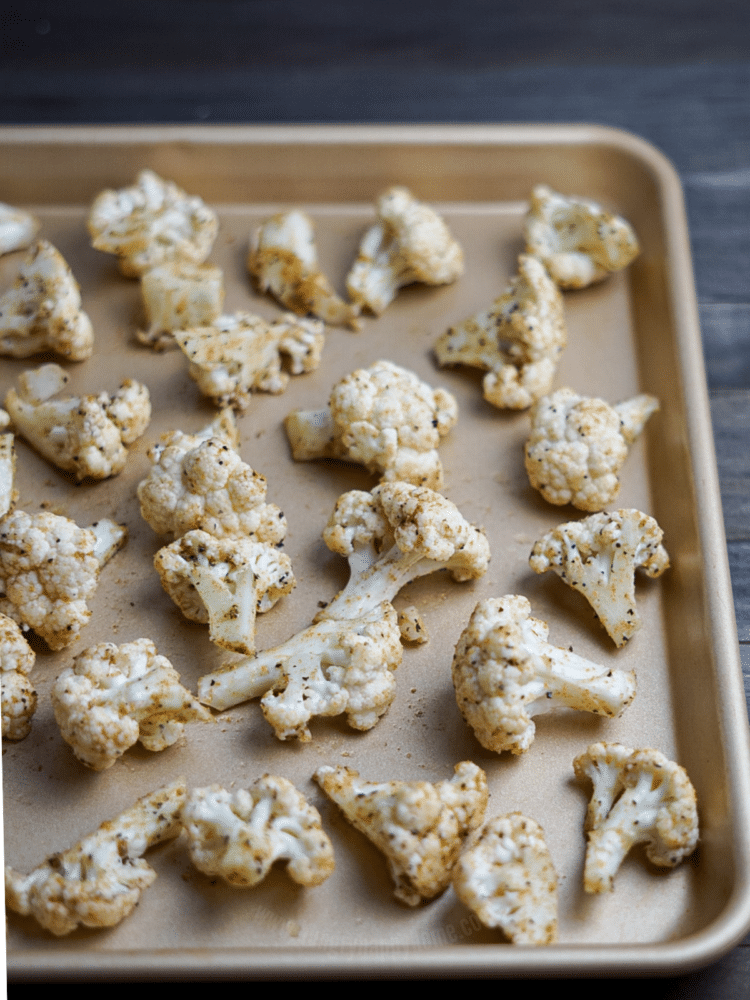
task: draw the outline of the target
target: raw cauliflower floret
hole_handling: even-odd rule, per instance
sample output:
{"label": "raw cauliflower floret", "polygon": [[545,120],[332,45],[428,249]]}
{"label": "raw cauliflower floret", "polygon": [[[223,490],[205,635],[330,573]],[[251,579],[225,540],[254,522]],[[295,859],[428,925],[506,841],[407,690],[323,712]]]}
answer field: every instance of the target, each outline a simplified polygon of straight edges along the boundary
{"label": "raw cauliflower floret", "polygon": [[47,512],[30,514],[16,509],[0,521],[0,611],[17,621],[24,628],[31,628],[55,651],[73,643],[92,614],[86,603],[96,590],[100,568],[125,541],[127,530],[104,519],[90,528],[80,528],[72,520]]}
{"label": "raw cauliflower floret", "polygon": [[507,751],[517,754],[525,752],[534,740],[535,726],[532,717],[561,708],[570,708],[610,717],[619,716],[634,698],[636,689],[635,674],[602,666],[547,642],[548,624],[530,616],[530,603],[524,596],[506,595],[502,598],[484,600],[478,603],[456,646],[452,669],[457,705],[483,747],[499,753]]}
{"label": "raw cauliflower floret", "polygon": [[523,254],[519,259],[519,272],[510,281],[504,292],[488,308],[450,329],[436,341],[435,352],[440,366],[467,365],[488,371],[483,380],[483,398],[499,408],[525,409],[550,391],[560,354],[566,343],[567,336],[561,294],[539,260]]}
{"label": "raw cauliflower floret", "polygon": [[595,743],[575,759],[573,765],[578,779],[590,778],[595,788],[587,813],[585,828],[589,833],[584,872],[584,887],[587,893],[612,892],[615,876],[626,855],[637,843],[646,843],[646,856],[654,865],[672,868],[693,853],[698,841],[698,821],[695,791],[684,769],[654,749],[632,750],[619,744]]}
{"label": "raw cauliflower floret", "polygon": [[224,299],[223,273],[219,267],[172,261],[153,268],[144,273],[141,280],[141,288],[145,309],[146,329],[137,331],[136,337],[140,342],[157,350],[163,350],[175,344],[173,331],[208,325],[219,316]]}
{"label": "raw cauliflower floret", "polygon": [[376,208],[379,221],[366,232],[362,239],[358,256],[347,278],[347,290],[356,305],[380,316],[402,286],[417,282],[433,285],[450,284],[464,273],[463,251],[450,232],[444,220],[429,206],[416,200],[409,190],[403,187],[392,187],[378,197]]}
{"label": "raw cauliflower floret", "polygon": [[188,619],[210,625],[210,640],[220,647],[249,655],[255,648],[255,615],[270,610],[282,596],[290,593],[296,583],[289,557],[274,545],[249,538],[216,538],[204,531],[193,530],[157,552],[154,563],[164,588]]}
{"label": "raw cauliflower floret", "polygon": [[35,663],[35,654],[24,637],[18,624],[6,615],[0,613],[0,673],[2,716],[2,738],[13,740],[20,740],[26,737],[30,731],[32,717],[37,705],[37,695],[28,677]]}
{"label": "raw cauliflower floret", "polygon": [[126,447],[143,434],[151,419],[150,393],[145,385],[130,379],[124,380],[117,391],[52,399],[68,381],[66,373],[58,365],[47,365],[35,371],[25,372],[20,378],[20,392],[12,389],[7,393],[5,403],[17,430],[39,453],[63,471],[73,472],[79,481],[87,477],[101,480],[118,474],[124,468],[128,453]]}
{"label": "raw cauliflower floret", "polygon": [[286,778],[265,774],[246,789],[230,792],[216,784],[191,791],[182,815],[191,859],[197,868],[208,876],[219,876],[231,885],[252,887],[264,879],[276,861],[285,861],[288,875],[298,884],[309,887],[320,885],[334,872],[335,864],[332,843],[322,828],[320,814]]}
{"label": "raw cauliflower floret", "polygon": [[103,643],[87,648],[76,657],[73,665],[59,675],[51,692],[56,720],[63,738],[72,748],[78,760],[97,771],[109,769],[127,749],[138,741],[149,750],[160,751],[173,744],[183,735],[185,723],[193,721],[211,721],[212,715],[181,685],[179,675],[168,659],[158,654],[154,642],[142,638],[119,646],[112,643]]}
{"label": "raw cauliflower floret", "polygon": [[233,315],[220,316],[210,324],[174,332],[175,339],[190,362],[189,372],[203,394],[211,398],[218,406],[230,406],[243,413],[250,403],[253,393],[261,391],[276,394],[283,392],[289,381],[289,374],[282,369],[282,358],[286,358],[292,375],[314,371],[319,365],[324,344],[324,324],[318,320],[299,318],[289,313],[272,322],[247,312],[239,312]]}
{"label": "raw cauliflower floret", "polygon": [[146,849],[179,834],[181,829],[181,812],[186,796],[185,779],[179,778],[173,783],[139,799],[136,803],[65,851],[53,855],[26,877],[6,866],[5,871],[5,898],[8,909],[25,916],[32,916],[46,929],[58,936],[68,934],[80,925],[95,928],[114,926],[127,916],[138,903],[142,891],[156,879],[156,872],[141,858]]}
{"label": "raw cauliflower floret", "polygon": [[323,790],[339,807],[348,821],[373,842],[386,856],[390,872],[396,884],[395,897],[407,905],[415,906],[440,894],[449,884],[465,838],[482,823],[488,800],[488,788],[486,774],[471,761],[456,764],[454,777],[434,784],[424,781],[399,781],[371,782],[360,779],[358,772],[347,767],[322,766],[313,776]]}
{"label": "raw cauliflower floret", "polygon": [[635,509],[622,509],[610,513],[604,512],[592,515],[580,521],[563,524],[542,536],[534,545],[529,561],[532,569],[539,574],[553,569],[564,582],[584,595],[594,609],[605,629],[618,647],[623,646],[640,627],[635,600],[635,572],[639,567],[651,578],[659,577],[669,566],[669,557],[662,543],[663,533],[655,519]]}
{"label": "raw cauliflower floret", "polygon": [[557,939],[558,879],[542,830],[534,820],[517,812],[489,819],[471,847],[461,855],[455,869],[452,885],[461,901],[474,912],[486,927],[499,927],[514,944],[542,945],[555,943]]}
{"label": "raw cauliflower floret", "polygon": [[248,270],[255,279],[261,292],[269,291],[285,307],[300,316],[312,314],[332,325],[348,325],[357,330],[358,308],[343,301],[337,294],[327,278],[319,269],[312,220],[300,209],[278,214],[267,220],[253,235],[247,261]]}
{"label": "raw cauliflower floret", "polygon": [[532,486],[554,505],[570,504],[584,511],[600,511],[618,495],[620,487],[618,474],[628,454],[628,447],[638,438],[651,414],[660,408],[658,400],[651,395],[643,394],[613,406],[598,398],[584,397],[569,388],[562,388],[538,401],[531,411],[532,429],[525,446],[525,466]]}
{"label": "raw cauliflower floret", "polygon": [[4,203],[0,203],[0,254],[8,253],[29,247],[40,227],[39,221],[29,213]]}
{"label": "raw cauliflower floret", "polygon": [[564,196],[543,185],[538,185],[532,191],[529,210],[524,223],[524,235],[528,252],[540,258],[557,284],[564,288],[581,288],[602,280],[611,272],[624,268],[637,256],[639,249],[637,238],[631,226],[623,218],[607,213],[595,202],[585,198]]}
{"label": "raw cauliflower floret", "polygon": [[0,355],[18,358],[26,358],[38,353],[51,351],[71,361],[82,361],[92,356],[94,337],[90,319],[81,307],[80,289],[63,257],[48,241],[41,240],[33,245],[22,264],[13,286],[0,297]]}
{"label": "raw cauliflower floret", "polygon": [[402,481],[439,490],[443,482],[443,472],[437,449],[441,438],[447,435],[457,421],[458,410],[455,398],[442,387],[434,390],[414,373],[386,361],[380,361],[365,369],[357,369],[334,386],[327,409],[293,411],[284,422],[295,460],[304,461],[324,457],[354,461],[381,475],[381,481]]}
{"label": "raw cauliflower floret", "polygon": [[175,184],[164,180],[151,170],[143,170],[138,175],[135,185],[116,191],[107,189],[99,194],[92,205],[87,226],[95,249],[118,255],[121,273],[128,277],[138,277],[153,268],[170,261],[199,264],[205,261],[213,245],[218,229],[216,214],[198,196],[189,196]]}

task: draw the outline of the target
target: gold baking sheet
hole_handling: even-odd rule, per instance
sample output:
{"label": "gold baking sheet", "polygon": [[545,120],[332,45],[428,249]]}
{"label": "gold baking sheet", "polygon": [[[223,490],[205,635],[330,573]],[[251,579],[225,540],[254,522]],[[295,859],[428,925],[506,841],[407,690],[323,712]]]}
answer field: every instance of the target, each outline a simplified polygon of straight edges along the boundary
{"label": "gold baking sheet", "polygon": [[[644,974],[688,969],[715,959],[741,937],[748,923],[748,747],[746,718],[682,199],[676,175],[660,154],[634,136],[595,127],[463,127],[95,128],[1,130],[0,199],[32,209],[73,270],[97,336],[95,357],[68,368],[72,393],[114,389],[125,376],[145,381],[151,392],[154,420],[117,479],[78,486],[18,442],[20,508],[48,508],[86,525],[106,515],[129,525],[129,544],[103,571],[90,622],[75,645],[57,655],[39,650],[33,678],[41,699],[29,738],[3,747],[6,862],[22,872],[71,844],[142,795],[182,774],[194,785],[242,786],[266,771],[290,778],[320,810],[336,851],[337,872],[319,888],[302,890],[278,870],[254,890],[235,890],[197,873],[179,839],[146,854],[159,877],[127,920],[109,931],[80,930],[58,941],[26,919],[9,916],[8,965],[10,979],[263,976]],[[186,622],[162,590],[151,563],[160,541],[140,517],[134,488],[150,469],[145,450],[166,429],[200,429],[215,413],[190,379],[182,352],[155,354],[132,339],[141,308],[138,283],[121,277],[112,258],[91,249],[85,225],[88,206],[99,189],[126,185],[147,165],[208,201],[220,213],[220,233],[209,261],[224,268],[227,312],[245,308],[273,318],[280,309],[252,289],[244,267],[249,232],[272,211],[301,204],[315,219],[321,264],[339,291],[379,191],[398,182],[439,207],[466,253],[466,276],[450,287],[405,289],[380,319],[365,318],[362,333],[330,328],[319,370],[293,379],[282,396],[257,395],[240,421],[242,458],[268,478],[268,499],[284,509],[298,588],[258,621],[257,648],[273,646],[304,626],[346,581],[346,562],[326,549],[319,536],[339,494],[371,487],[377,481],[358,466],[331,462],[293,463],[281,423],[291,409],[324,406],[335,380],[385,357],[450,390],[459,400],[460,422],[441,447],[447,495],[470,521],[485,526],[493,556],[487,577],[465,585],[436,574],[407,587],[395,603],[419,607],[432,638],[424,647],[405,649],[394,705],[373,730],[357,734],[341,719],[313,720],[311,744],[278,743],[255,702],[219,714],[214,725],[190,724],[181,743],[158,755],[135,747],[100,775],[80,766],[59,735],[48,698],[52,681],[80,650],[96,642],[152,638],[191,688],[223,659],[202,628]],[[521,457],[529,416],[496,410],[482,400],[480,373],[437,369],[431,346],[444,329],[490,303],[515,269],[525,200],[534,183],[599,199],[635,224],[644,252],[628,270],[584,291],[564,295],[569,337],[555,383],[615,402],[645,390],[663,403],[626,461],[617,506],[641,508],[660,521],[674,567],[660,580],[637,583],[642,630],[625,649],[616,650],[583,600],[552,575],[535,576],[526,562],[536,536],[580,512],[547,505],[529,485]],[[450,890],[430,904],[412,910],[395,902],[385,860],[365,838],[351,829],[311,779],[321,764],[348,764],[369,779],[441,779],[466,758],[487,770],[491,793],[488,815],[521,809],[542,824],[560,880],[560,943],[547,949],[515,948],[478,924]],[[482,749],[458,714],[450,678],[452,650],[477,600],[513,592],[528,595],[534,615],[550,622],[550,640],[600,662],[638,672],[638,697],[619,721],[573,713],[538,718],[536,740],[525,756],[496,755]],[[638,849],[624,862],[611,897],[587,897],[582,890],[583,822],[589,791],[573,780],[572,758],[596,739],[657,748],[685,765],[698,792],[702,843],[692,859],[668,874],[651,868]],[[1,360],[2,397],[21,371],[37,362]],[[18,257],[0,259],[1,287],[10,282]]]}

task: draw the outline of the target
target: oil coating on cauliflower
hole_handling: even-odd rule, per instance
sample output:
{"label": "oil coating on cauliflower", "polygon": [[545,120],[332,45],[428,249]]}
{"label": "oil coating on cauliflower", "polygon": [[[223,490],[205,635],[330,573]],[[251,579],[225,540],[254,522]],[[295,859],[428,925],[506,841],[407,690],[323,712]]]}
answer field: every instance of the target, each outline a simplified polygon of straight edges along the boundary
{"label": "oil coating on cauliflower", "polygon": [[322,766],[313,776],[323,790],[339,807],[348,821],[368,838],[386,857],[390,872],[396,885],[395,897],[407,905],[415,906],[440,894],[449,884],[465,838],[482,823],[488,800],[487,778],[484,772],[471,761],[456,764],[453,778],[432,784],[425,781],[396,781],[373,782],[360,779],[358,772],[347,767]]}
{"label": "oil coating on cauliflower", "polygon": [[58,365],[47,365],[35,371],[25,372],[20,379],[20,391],[12,389],[8,392],[5,403],[17,430],[40,454],[63,471],[73,472],[78,480],[88,478],[102,480],[118,474],[124,468],[128,453],[125,446],[133,443],[143,434],[151,419],[151,404],[147,386],[127,378],[116,391],[81,396],[52,399],[68,381],[67,375]]}
{"label": "oil coating on cauliflower", "polygon": [[381,475],[381,481],[402,481],[439,490],[443,482],[443,472],[437,449],[441,438],[447,435],[457,421],[458,410],[455,398],[443,388],[433,389],[411,372],[387,361],[380,361],[365,369],[358,369],[334,385],[327,409],[293,411],[284,421],[295,461],[304,461],[325,457],[354,461]]}
{"label": "oil coating on cauliflower", "polygon": [[117,255],[121,272],[128,277],[138,277],[154,267],[172,261],[198,265],[205,261],[213,245],[218,229],[216,214],[198,196],[189,196],[173,182],[165,181],[150,169],[139,172],[135,185],[117,191],[108,189],[100,193],[93,202],[88,220],[88,227],[94,249]]}
{"label": "oil coating on cauliflower", "polygon": [[219,876],[233,886],[251,887],[263,880],[277,861],[286,862],[287,873],[298,884],[308,887],[319,885],[333,873],[335,865],[332,843],[322,828],[320,814],[286,778],[265,774],[246,789],[230,792],[217,785],[192,790],[182,814],[191,859],[197,868],[208,876]]}
{"label": "oil coating on cauliflower", "polygon": [[212,716],[180,683],[179,675],[168,659],[158,654],[155,645],[149,639],[141,639],[118,646],[112,643],[103,643],[87,648],[76,657],[73,665],[62,672],[56,680],[52,693],[55,716],[63,738],[72,748],[78,760],[97,771],[109,769],[127,749],[138,741],[149,750],[160,751],[173,744],[183,735],[185,722],[211,721]]}
{"label": "oil coating on cauliflower", "polygon": [[637,238],[630,224],[621,217],[607,213],[594,200],[578,197],[566,197],[543,185],[538,185],[532,191],[529,210],[524,223],[524,234],[528,252],[540,258],[557,284],[564,288],[581,288],[602,280],[610,273],[624,268],[637,256],[639,249]]}
{"label": "oil coating on cauliflower", "polygon": [[156,873],[141,856],[148,848],[179,835],[181,828],[181,812],[186,796],[185,779],[180,779],[147,795],[68,849],[50,857],[26,877],[6,865],[5,872],[5,899],[7,908],[24,916],[31,915],[46,929],[58,937],[67,934],[80,925],[93,928],[112,927],[126,917],[138,903],[142,891],[156,879]]}
{"label": "oil coating on cauliflower", "polygon": [[523,254],[519,259],[519,272],[510,281],[504,292],[486,309],[447,331],[436,341],[435,352],[440,366],[466,365],[488,371],[483,380],[483,392],[485,400],[500,408],[525,409],[550,391],[560,353],[566,344],[567,336],[561,294],[538,259]]}
{"label": "oil coating on cauliflower", "polygon": [[144,273],[141,280],[141,288],[145,309],[146,329],[137,331],[136,336],[140,342],[157,350],[163,350],[175,344],[173,331],[208,325],[219,316],[224,300],[223,274],[220,268],[209,265],[199,265],[172,261],[153,268]]}
{"label": "oil coating on cauliflower", "polygon": [[453,877],[453,886],[460,900],[474,912],[486,927],[499,927],[514,944],[546,945],[557,941],[558,882],[556,872],[540,826],[532,819],[517,812],[489,820],[482,829],[476,841],[459,858]]}
{"label": "oil coating on cauliflower", "polygon": [[347,289],[354,303],[376,315],[380,315],[403,286],[417,282],[432,285],[453,283],[464,271],[463,251],[450,232],[445,222],[433,208],[418,201],[405,187],[392,187],[380,195],[376,205],[378,222],[366,232],[362,239],[358,256],[347,278]]}
{"label": "oil coating on cauliflower", "polygon": [[4,203],[0,203],[0,254],[8,253],[29,247],[40,227],[39,221],[27,212]]}
{"label": "oil coating on cauliflower", "polygon": [[0,673],[2,717],[2,738],[13,740],[20,740],[26,737],[30,731],[32,717],[37,705],[37,695],[29,679],[29,675],[35,663],[35,654],[25,639],[18,624],[6,615],[0,613]]}
{"label": "oil coating on cauliflower", "polygon": [[643,394],[613,406],[598,398],[584,397],[569,388],[562,388],[538,401],[531,411],[532,429],[525,446],[525,464],[531,485],[550,503],[556,505],[570,504],[584,511],[600,511],[618,495],[620,487],[618,474],[628,454],[628,447],[638,438],[651,414],[660,408],[656,397]]}
{"label": "oil coating on cauliflower", "polygon": [[93,354],[94,335],[90,319],[81,307],[80,289],[70,269],[58,250],[45,240],[40,240],[32,246],[22,264],[13,286],[0,297],[0,355],[24,359],[38,353],[51,351],[70,361],[83,361]]}
{"label": "oil coating on cauliflower", "polygon": [[203,394],[220,406],[230,406],[240,412],[246,411],[254,392],[282,393],[289,382],[289,374],[282,369],[282,358],[288,359],[288,366],[293,376],[315,370],[319,365],[324,344],[324,324],[318,320],[299,318],[289,313],[272,322],[245,311],[232,315],[220,316],[211,323],[175,332],[176,341],[190,362],[189,372]]}

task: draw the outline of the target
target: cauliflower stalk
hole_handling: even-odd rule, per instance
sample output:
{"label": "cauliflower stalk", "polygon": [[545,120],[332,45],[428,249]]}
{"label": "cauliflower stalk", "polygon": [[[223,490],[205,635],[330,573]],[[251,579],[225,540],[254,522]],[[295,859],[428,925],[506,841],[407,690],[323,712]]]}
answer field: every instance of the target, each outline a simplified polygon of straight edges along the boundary
{"label": "cauliflower stalk", "polygon": [[31,721],[37,705],[37,695],[29,679],[29,675],[35,663],[35,654],[24,637],[18,624],[6,615],[0,614],[0,674],[2,717],[2,738],[13,740],[21,740],[27,736],[31,728]]}
{"label": "cauliflower stalk", "polygon": [[466,836],[481,825],[488,801],[488,788],[486,774],[472,762],[465,761],[455,765],[453,778],[432,784],[425,781],[395,781],[374,782],[362,780],[357,771],[344,767],[323,766],[316,771],[314,778],[323,790],[339,807],[347,820],[385,854],[390,872],[396,885],[395,897],[408,906],[415,906],[440,894],[448,886]]}
{"label": "cauliflower stalk", "polygon": [[42,926],[57,936],[68,934],[80,925],[93,928],[112,927],[126,917],[138,903],[142,891],[156,879],[156,873],[141,856],[148,848],[178,835],[181,829],[181,812],[186,796],[185,780],[180,778],[171,784],[139,799],[136,803],[68,849],[51,856],[26,877],[6,865],[5,874],[5,898],[7,908],[24,916],[33,916]]}
{"label": "cauliflower stalk", "polygon": [[393,299],[401,287],[416,282],[432,285],[452,283],[464,273],[463,251],[451,234],[445,222],[434,209],[416,200],[409,190],[403,187],[392,187],[380,195],[376,205],[378,220],[363,236],[357,258],[347,278],[347,290],[356,305],[379,316]]}
{"label": "cauliflower stalk", "polygon": [[320,885],[333,873],[335,865],[332,843],[322,828],[320,814],[287,779],[266,774],[246,789],[230,792],[217,785],[192,790],[182,814],[191,860],[200,871],[211,877],[218,876],[233,886],[251,887],[263,880],[277,861],[285,861],[288,874],[298,884],[309,887]]}
{"label": "cauliflower stalk", "polygon": [[29,213],[4,203],[0,203],[0,254],[8,253],[29,247],[40,227],[39,221]]}
{"label": "cauliflower stalk", "polygon": [[587,812],[585,828],[589,832],[584,872],[584,889],[592,894],[612,891],[616,873],[632,847],[645,842],[647,858],[659,867],[673,867],[693,853],[698,841],[698,821],[695,791],[684,769],[654,749],[633,750],[618,744],[595,743],[574,760],[575,775],[580,779],[589,778],[593,784],[593,796]]}
{"label": "cauliflower stalk", "polygon": [[502,598],[485,600],[478,603],[456,647],[452,670],[458,708],[483,747],[498,752],[524,753],[530,746],[535,734],[534,716],[561,708],[570,708],[611,717],[619,716],[634,698],[636,689],[635,675],[631,672],[609,669],[547,642],[548,630],[546,623],[530,617],[530,604],[524,596],[506,595]]}
{"label": "cauliflower stalk", "polygon": [[611,407],[603,399],[583,397],[570,388],[562,388],[538,401],[531,411],[532,429],[525,446],[525,464],[531,485],[550,503],[556,505],[571,504],[579,509],[590,512],[600,511],[618,495],[620,487],[618,474],[628,454],[628,448],[639,436],[651,414],[659,408],[658,399],[645,393]]}
{"label": "cauliflower stalk", "polygon": [[651,579],[660,576],[669,566],[669,557],[662,543],[663,533],[655,519],[635,509],[621,509],[610,513],[604,512],[592,515],[580,521],[563,524],[542,536],[534,545],[529,562],[534,572],[541,573],[551,569],[565,582],[588,600],[607,632],[618,647],[623,646],[641,626],[635,600],[635,571],[640,567]]}
{"label": "cauliflower stalk", "polygon": [[70,745],[79,760],[96,771],[109,769],[127,749],[138,741],[149,750],[160,751],[173,744],[183,735],[185,723],[193,721],[211,721],[212,716],[180,683],[179,675],[167,658],[159,655],[153,642],[144,638],[118,646],[112,643],[103,643],[87,648],[76,657],[73,665],[59,675],[51,692],[55,716],[64,740]]}
{"label": "cauliflower stalk", "polygon": [[137,331],[136,336],[140,342],[157,350],[162,350],[175,345],[173,331],[205,326],[215,320],[220,314],[224,298],[223,274],[220,268],[208,265],[198,265],[172,261],[153,268],[144,273],[140,282],[146,317],[146,329]]}
{"label": "cauliflower stalk", "polygon": [[358,462],[381,476],[382,481],[403,481],[435,489],[442,488],[443,472],[437,449],[441,438],[447,435],[457,421],[458,409],[454,397],[444,389],[433,389],[411,372],[387,361],[379,361],[369,368],[356,370],[334,385],[327,409],[294,411],[286,418],[285,425],[295,461],[329,457]]}
{"label": "cauliflower stalk", "polygon": [[487,371],[483,381],[483,393],[486,400],[498,408],[526,409],[550,391],[560,353],[566,344],[567,334],[560,292],[540,261],[532,256],[522,255],[519,259],[519,272],[510,281],[504,292],[486,309],[447,331],[436,341],[435,352],[440,366],[466,365]]}

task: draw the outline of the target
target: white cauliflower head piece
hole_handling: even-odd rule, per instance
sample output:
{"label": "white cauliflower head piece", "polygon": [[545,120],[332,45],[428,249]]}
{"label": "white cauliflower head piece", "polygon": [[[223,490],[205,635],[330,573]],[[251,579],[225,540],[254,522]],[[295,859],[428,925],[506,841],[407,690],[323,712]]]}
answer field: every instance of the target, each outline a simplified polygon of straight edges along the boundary
{"label": "white cauliflower head piece", "polygon": [[659,408],[658,400],[651,395],[643,394],[613,406],[598,398],[581,396],[570,388],[562,388],[539,400],[531,410],[531,432],[525,446],[525,464],[531,485],[550,503],[556,505],[570,504],[584,511],[600,511],[618,495],[620,487],[618,474],[628,454],[628,448],[640,434],[651,414]]}
{"label": "white cauliflower head piece", "polygon": [[205,261],[213,245],[218,229],[216,214],[198,196],[190,196],[173,182],[164,180],[151,170],[143,170],[139,174],[134,185],[117,191],[108,189],[100,193],[92,204],[88,221],[88,227],[94,249],[117,255],[121,272],[127,277],[137,277],[157,266],[170,261],[200,264]]}
{"label": "white cauliflower head piece", "polygon": [[540,826],[532,819],[517,812],[488,820],[475,842],[459,858],[453,877],[453,886],[460,900],[474,912],[485,926],[500,928],[514,944],[546,945],[557,941],[558,883],[556,872]]}
{"label": "white cauliflower head piece", "polygon": [[2,739],[20,740],[26,737],[30,731],[32,718],[37,704],[37,695],[28,676],[35,664],[35,654],[24,637],[19,625],[7,615],[0,614],[0,674],[2,717]]}
{"label": "white cauliflower head piece", "polygon": [[[16,463],[16,458],[14,442],[14,435],[9,434],[0,434],[0,518],[4,517],[13,507],[18,498],[18,493],[14,486]],[[0,409],[0,418],[4,412]],[[2,420],[0,419],[0,426],[2,425]]]}
{"label": "white cauliflower head piece", "polygon": [[301,886],[318,886],[332,874],[335,864],[332,843],[322,828],[320,814],[286,778],[265,774],[246,789],[231,792],[217,785],[192,789],[182,815],[191,859],[200,871],[209,876],[219,876],[232,886],[253,887],[264,879],[275,862],[284,861],[290,877]]}
{"label": "white cauliflower head piece", "polygon": [[142,857],[146,849],[179,834],[181,829],[181,812],[186,796],[185,780],[179,777],[175,782],[139,799],[136,803],[68,849],[53,855],[28,875],[23,875],[5,866],[5,898],[8,909],[25,916],[31,915],[46,929],[58,937],[67,934],[80,925],[93,928],[111,927],[117,924],[129,914],[137,904],[143,891],[157,878],[156,873]]}
{"label": "white cauliflower head piece", "polygon": [[80,289],[69,267],[57,249],[44,239],[31,246],[12,287],[0,297],[0,355],[18,358],[26,358],[38,353],[51,351],[70,361],[80,361],[89,358],[93,354],[94,337],[91,321],[81,306]]}
{"label": "white cauliflower head piece", "polygon": [[528,253],[538,256],[544,263],[553,279],[563,288],[582,288],[603,279],[610,273],[624,268],[637,256],[639,249],[637,238],[630,224],[624,218],[605,212],[599,204],[587,198],[564,196],[543,185],[538,185],[532,191],[529,210],[524,223],[524,235]]}
{"label": "white cauliflower head piece", "polygon": [[118,646],[112,643],[103,643],[87,648],[76,657],[73,665],[62,672],[56,680],[52,693],[55,716],[63,737],[80,761],[97,771],[109,769],[127,749],[138,741],[149,750],[160,751],[173,744],[183,735],[185,722],[210,721],[213,716],[181,685],[178,673],[166,657],[159,655],[153,642],[144,638]]}
{"label": "white cauliflower head piece", "polygon": [[333,386],[328,408],[321,410],[295,410],[285,419],[285,426],[295,460],[310,460],[323,457],[332,457],[356,462],[381,476],[381,481],[402,481],[439,490],[443,483],[443,470],[437,450],[441,438],[447,435],[458,419],[458,408],[455,398],[442,387],[434,390],[414,373],[387,361],[380,361],[365,369],[357,369]]}
{"label": "white cauliflower head piece", "polygon": [[40,227],[39,221],[29,213],[4,203],[0,203],[0,254],[8,253],[19,250],[28,248],[35,237]]}
{"label": "white cauliflower head piece", "polygon": [[486,774],[471,761],[456,764],[452,779],[433,783],[422,781],[366,781],[360,778],[358,772],[347,767],[322,766],[313,776],[324,792],[339,806],[348,821],[368,838],[386,856],[389,869],[396,885],[395,897],[407,905],[415,906],[440,894],[449,884],[465,838],[482,823],[488,800],[488,788]]}
{"label": "white cauliflower head piece", "polygon": [[180,261],[171,261],[146,271],[141,278],[141,288],[145,310],[146,328],[137,331],[136,336],[140,342],[157,350],[163,350],[174,345],[173,331],[205,326],[213,321],[220,314],[224,298],[223,274],[220,268],[209,265],[197,265]]}

